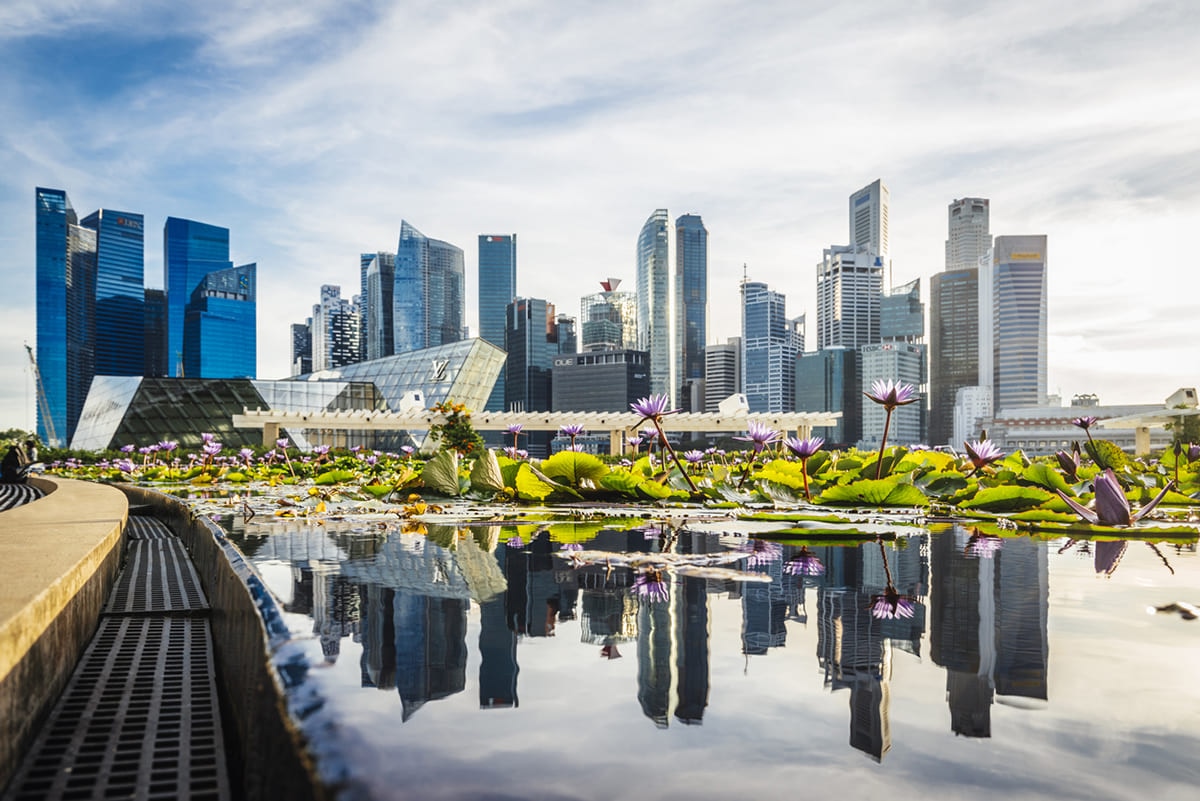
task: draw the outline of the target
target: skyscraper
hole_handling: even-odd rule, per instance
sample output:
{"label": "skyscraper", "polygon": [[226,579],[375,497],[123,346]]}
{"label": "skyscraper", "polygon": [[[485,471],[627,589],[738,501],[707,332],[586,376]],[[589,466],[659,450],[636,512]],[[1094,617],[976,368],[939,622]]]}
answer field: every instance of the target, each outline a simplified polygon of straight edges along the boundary
{"label": "skyscraper", "polygon": [[365,287],[360,298],[360,322],[366,360],[374,360],[394,354],[393,296],[395,276],[395,253],[378,252],[371,254],[362,254],[361,258],[366,262]]}
{"label": "skyscraper", "polygon": [[849,200],[849,235],[851,248],[863,248],[870,254],[880,258],[882,266],[890,271],[891,257],[890,253],[889,224],[890,191],[879,179],[850,195]]}
{"label": "skyscraper", "polygon": [[1045,403],[1047,383],[1047,237],[1043,235],[996,236],[993,256],[994,360],[993,387],[995,411],[1022,406],[1036,406]]}
{"label": "skyscraper", "polygon": [[[929,441],[935,445],[958,444],[953,436],[956,399],[960,389],[991,384],[990,367],[982,376],[980,353],[985,341],[991,343],[991,282],[981,282],[980,261],[991,251],[990,204],[986,198],[955,199],[948,207],[948,237],[946,241],[945,271],[932,276],[930,290],[930,394]],[[987,306],[987,315],[982,314],[981,302]]]}
{"label": "skyscraper", "polygon": [[651,392],[675,399],[678,387],[678,339],[672,297],[678,297],[678,291],[674,292],[669,259],[670,224],[667,209],[657,209],[647,220],[640,232],[637,243],[638,349],[648,351],[650,355]]}
{"label": "skyscraper", "polygon": [[[876,380],[899,382],[913,385],[919,398],[917,402],[896,408],[892,416],[889,441],[899,444],[923,443],[926,439],[927,353],[924,338],[924,307],[920,299],[920,279],[895,288],[880,298],[880,342],[860,347],[859,360],[862,392],[869,391]],[[887,413],[878,404],[863,404],[861,448],[876,449],[881,443]]]}
{"label": "skyscraper", "polygon": [[786,317],[785,296],[769,289],[765,283],[745,281],[742,285],[742,363],[744,392],[751,412],[789,412],[794,410],[794,390],[797,337],[794,326]]}
{"label": "skyscraper", "polygon": [[313,371],[312,348],[312,319],[310,316],[305,323],[296,323],[291,325],[291,368],[290,372],[291,376],[305,375]]}
{"label": "skyscraper", "polygon": [[141,214],[101,209],[83,219],[80,225],[96,232],[95,326],[100,335],[95,339],[95,374],[136,376],[143,374],[145,343],[145,287],[144,283],[143,218]]}
{"label": "skyscraper", "polygon": [[[478,236],[478,271],[477,276],[479,316],[479,337],[502,348],[505,344],[505,314],[507,306],[516,296],[517,256],[517,234],[497,235],[482,235]],[[485,408],[488,412],[505,410],[505,374],[503,368]]]}
{"label": "skyscraper", "polygon": [[167,305],[165,289],[146,288],[144,295],[145,316],[144,321],[144,365],[142,375],[146,377],[166,377],[168,369],[167,344]]}
{"label": "skyscraper", "polygon": [[675,224],[677,284],[681,287],[681,295],[676,305],[676,311],[682,328],[680,380],[703,380],[705,368],[704,354],[707,332],[707,245],[708,233],[699,215],[687,214],[678,217]]}
{"label": "skyscraper", "polygon": [[183,363],[185,376],[197,378],[256,378],[256,263],[208,272],[194,290],[185,311]]}
{"label": "skyscraper", "polygon": [[314,306],[311,325],[312,371],[318,371],[340,367],[357,362],[360,346],[361,320],[357,304],[340,296],[340,287],[336,285],[323,285],[321,289],[320,302]]}
{"label": "skyscraper", "polygon": [[841,412],[842,416],[834,426],[814,428],[812,433],[825,439],[828,447],[846,447],[856,445],[862,435],[862,415],[863,399],[858,361],[860,355],[858,351],[850,348],[835,347],[804,354],[796,363],[796,393],[795,410],[817,412],[824,411]]}
{"label": "skyscraper", "polygon": [[37,344],[37,359],[48,415],[38,403],[38,434],[42,441],[62,448],[69,442],[81,412],[94,369],[96,232],[81,226],[64,190],[36,187],[35,191]]}
{"label": "skyscraper", "polygon": [[884,261],[882,257],[871,253],[862,246],[832,246],[824,250],[822,262],[817,265],[817,349],[837,347],[856,348],[879,341],[879,322],[880,296],[883,286]]}
{"label": "skyscraper", "polygon": [[632,292],[617,290],[621,283],[620,279],[609,278],[600,283],[603,291],[582,297],[580,318],[581,348],[583,352],[630,349],[638,342],[637,310],[637,295]]}
{"label": "skyscraper", "polygon": [[718,412],[720,403],[732,395],[742,393],[741,344],[741,337],[732,337],[727,343],[708,346],[705,351],[705,395],[704,412]]}
{"label": "skyscraper", "polygon": [[[167,296],[167,346],[170,376],[180,378],[184,360],[185,341],[185,321],[188,305],[196,288],[208,273],[230,269],[233,265],[229,258],[229,229],[181,218],[168,217],[164,225],[163,237],[165,285]],[[233,377],[222,375],[188,375],[193,378],[203,377],[208,378]]]}
{"label": "skyscraper", "polygon": [[463,250],[451,244],[427,237],[403,219],[395,263],[393,306],[394,349],[397,354],[463,340],[465,309]]}

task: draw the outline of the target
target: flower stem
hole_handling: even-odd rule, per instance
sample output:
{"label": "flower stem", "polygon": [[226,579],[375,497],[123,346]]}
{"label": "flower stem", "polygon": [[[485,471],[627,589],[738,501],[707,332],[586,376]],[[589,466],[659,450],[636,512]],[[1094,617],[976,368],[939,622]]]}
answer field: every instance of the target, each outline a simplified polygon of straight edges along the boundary
{"label": "flower stem", "polygon": [[881,476],[882,463],[886,446],[888,433],[890,426],[890,421],[892,414],[892,408],[886,408],[885,426],[883,432],[879,453],[875,478],[878,480]]}
{"label": "flower stem", "polygon": [[699,492],[691,477],[681,463],[677,454],[669,443],[658,419],[654,418],[653,420],[659,436],[661,447],[665,448],[670,454],[676,465],[683,475],[693,493]]}

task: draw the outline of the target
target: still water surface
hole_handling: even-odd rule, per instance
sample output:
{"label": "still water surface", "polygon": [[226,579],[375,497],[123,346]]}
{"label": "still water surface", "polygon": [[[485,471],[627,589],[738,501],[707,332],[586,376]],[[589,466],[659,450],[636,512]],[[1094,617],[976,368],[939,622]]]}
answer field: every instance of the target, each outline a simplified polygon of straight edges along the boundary
{"label": "still water surface", "polygon": [[[630,567],[571,566],[553,527],[539,532],[499,526],[406,533],[347,525],[241,525],[232,534],[282,603],[287,623],[311,663],[307,686],[320,700],[305,725],[353,795],[429,799],[694,799],[917,796],[935,798],[1200,799],[1200,621],[1147,609],[1176,601],[1200,602],[1200,563],[1194,547],[1004,538],[996,548],[975,548],[961,527],[902,533],[891,543],[809,547],[802,556],[820,559],[820,575],[793,575],[800,547],[775,545],[703,525],[664,538],[618,527],[575,539],[588,551],[706,553],[745,551],[734,567],[771,577],[762,584],[664,572],[665,601],[640,594]],[[890,577],[897,591],[914,599],[913,617],[877,620],[870,609]]]}

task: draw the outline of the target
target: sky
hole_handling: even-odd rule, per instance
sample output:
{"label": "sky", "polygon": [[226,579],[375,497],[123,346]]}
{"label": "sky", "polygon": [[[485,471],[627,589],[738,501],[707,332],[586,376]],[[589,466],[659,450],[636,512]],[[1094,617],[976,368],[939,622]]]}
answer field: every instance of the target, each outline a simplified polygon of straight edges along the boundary
{"label": "sky", "polygon": [[1200,385],[1195,305],[1200,279],[1186,246],[1200,228],[1200,5],[1187,0],[831,2],[798,0],[656,2],[277,0],[207,0],[203,5],[91,0],[6,0],[0,8],[0,430],[34,427],[35,398],[24,343],[36,341],[34,187],[64,188],[80,216],[102,207],[146,215],[146,286],[162,287],[162,224],[171,215],[229,227],[233,263],[258,263],[258,376],[277,379],[289,373],[289,324],[305,320],[325,283],[357,293],[360,252],[395,251],[402,219],[466,252],[469,326],[476,331],[477,235],[518,234],[518,294],[545,298],[569,315],[610,275],[634,288],[636,235],[654,209],[701,214],[709,231],[709,342],[723,342],[739,330],[738,286],[744,274],[786,295],[788,316],[809,313],[810,344],[815,338],[816,268],[824,248],[849,241],[848,195],[878,178],[890,188],[893,283],[928,278],[943,268],[948,204],[957,197],[989,197],[992,234],[1048,235],[1049,391],[1065,397],[1095,392],[1103,403],[1160,403],[1178,387]]}

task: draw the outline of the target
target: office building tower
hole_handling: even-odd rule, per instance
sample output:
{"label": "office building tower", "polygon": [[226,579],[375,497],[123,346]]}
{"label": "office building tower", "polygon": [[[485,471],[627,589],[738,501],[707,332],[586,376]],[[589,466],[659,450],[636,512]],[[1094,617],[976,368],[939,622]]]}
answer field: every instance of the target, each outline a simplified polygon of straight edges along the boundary
{"label": "office building tower", "polygon": [[[905,383],[913,386],[918,396],[918,402],[899,407],[893,413],[889,430],[889,441],[895,444],[916,444],[926,442],[927,350],[924,340],[924,306],[920,300],[920,280],[914,280],[880,297],[880,342],[860,347],[859,359],[862,392],[869,391],[877,380]],[[863,407],[861,448],[874,449],[881,445],[886,416],[884,408],[875,403],[865,403]]]}
{"label": "office building tower", "polygon": [[83,407],[94,369],[96,246],[96,231],[81,227],[64,190],[36,187],[35,193],[36,261],[37,359],[41,382],[37,429],[41,441],[56,447],[65,447],[70,440]]}
{"label": "office building tower", "polygon": [[705,353],[705,395],[704,412],[717,412],[721,402],[733,395],[743,393],[741,361],[742,341],[740,337],[732,337],[724,344],[715,344],[707,347]]}
{"label": "office building tower", "polygon": [[[517,255],[517,234],[500,235],[478,235],[478,264],[477,281],[478,291],[479,337],[503,349],[505,340],[505,315],[508,304],[516,297]],[[485,407],[486,411],[500,411],[505,409],[505,375],[503,370]]]}
{"label": "office building tower", "polygon": [[313,372],[312,347],[312,318],[308,317],[305,323],[291,324],[291,361],[290,376],[306,375]]}
{"label": "office building tower", "polygon": [[[168,217],[164,225],[163,242],[164,254],[163,258],[168,308],[167,320],[168,328],[167,346],[170,377],[183,377],[184,331],[187,307],[195,290],[205,276],[212,272],[230,269],[233,265],[229,257],[229,229],[191,220]],[[187,377],[232,377],[228,376],[201,376],[191,375]]]}
{"label": "office building tower", "polygon": [[675,225],[675,248],[677,284],[682,292],[676,304],[676,310],[682,330],[681,349],[681,371],[679,377],[681,381],[703,379],[705,366],[704,355],[707,333],[707,245],[708,233],[699,215],[687,214],[677,218]]}
{"label": "office building tower", "polygon": [[877,342],[879,338],[880,295],[883,287],[884,259],[860,247],[850,246],[832,246],[824,250],[822,261],[817,267],[817,350],[837,347],[856,348]]}
{"label": "office building tower", "polygon": [[164,290],[148,288],[144,290],[144,359],[142,375],[146,377],[166,377],[168,369],[167,346],[167,309],[166,294]]}
{"label": "office building tower", "polygon": [[862,249],[873,256],[878,257],[883,268],[890,272],[891,260],[889,236],[889,221],[890,191],[879,179],[850,195],[849,200],[849,240],[851,248]]}
{"label": "office building tower", "polygon": [[360,326],[366,360],[374,360],[394,354],[393,296],[395,277],[395,253],[378,252],[373,254],[363,254],[362,258],[366,263],[365,288],[360,296]]}
{"label": "office building tower", "polygon": [[812,435],[824,437],[828,448],[844,448],[854,445],[861,439],[863,399],[857,351],[849,348],[829,348],[802,355],[796,362],[795,410],[803,412],[842,412],[835,426],[814,427]]}
{"label": "office building tower", "polygon": [[320,292],[320,302],[313,306],[311,328],[312,368],[313,372],[345,366],[359,361],[361,320],[357,303],[340,297],[340,287],[336,285],[322,285]]}
{"label": "office building tower", "polygon": [[955,406],[960,390],[980,385],[979,354],[980,350],[979,269],[974,267],[950,269],[931,276],[930,343],[930,423],[929,442],[934,445],[954,445],[959,442],[953,436]]}
{"label": "office building tower", "polygon": [[185,309],[183,364],[184,376],[207,378],[256,378],[256,263],[209,272],[201,280]]}
{"label": "office building tower", "polygon": [[945,271],[952,271],[975,268],[979,260],[992,246],[990,230],[990,200],[983,198],[955,199],[948,207],[948,237],[945,243]]}
{"label": "office building tower", "polygon": [[508,306],[505,313],[507,317],[505,347],[507,352],[506,391],[510,411],[551,411],[551,394],[550,379],[554,358],[558,349],[557,339],[554,333],[554,306],[542,299],[530,298],[516,298]]}
{"label": "office building tower", "polygon": [[639,330],[637,348],[650,352],[651,390],[653,394],[664,394],[673,400],[676,396],[679,371],[678,359],[679,353],[677,323],[673,301],[679,294],[675,288],[669,260],[670,224],[667,209],[657,209],[647,220],[641,230],[637,243],[637,291],[638,307],[637,316]]}
{"label": "office building tower", "polygon": [[84,218],[79,225],[95,231],[95,323],[97,334],[94,348],[95,374],[131,376],[141,375],[144,369],[145,334],[144,229],[142,214],[101,209]]}
{"label": "office building tower", "polygon": [[556,355],[553,359],[551,408],[556,411],[572,411],[623,412],[629,409],[630,404],[649,395],[649,360],[646,352],[633,350],[615,350]]}
{"label": "office building tower", "polygon": [[786,318],[785,295],[769,289],[765,283],[747,281],[742,284],[742,356],[744,392],[751,412],[781,412],[794,410],[795,363],[797,352],[797,338],[794,323]]}
{"label": "office building tower", "polygon": [[462,249],[448,243],[426,237],[406,221],[402,221],[395,263],[393,303],[394,352],[400,353],[443,345],[463,339],[465,317],[464,262]]}
{"label": "office building tower", "polygon": [[994,244],[992,286],[993,290],[993,387],[995,411],[1024,406],[1037,406],[1045,403],[1047,383],[1047,237],[1043,235],[997,236]]}
{"label": "office building tower", "polygon": [[629,349],[636,345],[638,338],[637,311],[637,297],[635,293],[619,291],[620,279],[610,278],[601,282],[602,291],[581,298],[580,335],[582,352]]}

